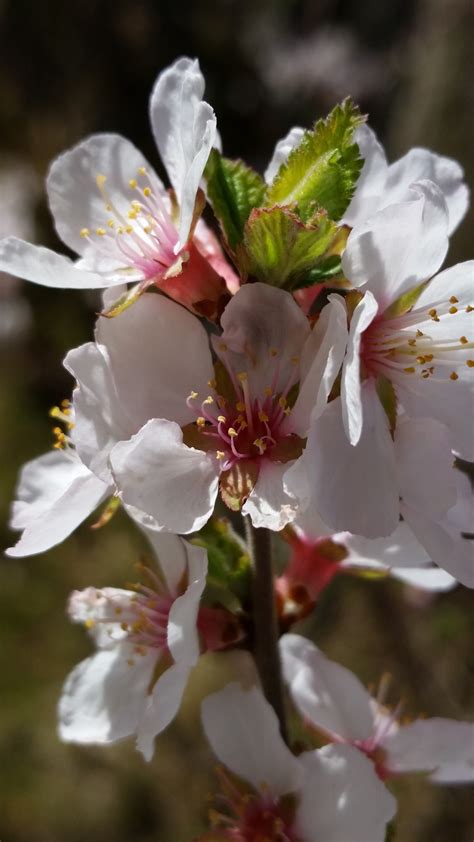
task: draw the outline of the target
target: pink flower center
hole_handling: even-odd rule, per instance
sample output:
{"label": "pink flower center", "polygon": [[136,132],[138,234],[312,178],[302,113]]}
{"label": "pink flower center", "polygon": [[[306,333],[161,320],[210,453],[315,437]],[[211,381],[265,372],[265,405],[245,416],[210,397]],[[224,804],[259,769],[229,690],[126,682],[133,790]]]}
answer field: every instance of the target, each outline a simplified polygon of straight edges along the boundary
{"label": "pink flower center", "polygon": [[160,578],[150,569],[140,564],[138,566],[141,572],[147,576],[150,586],[138,582],[130,586],[137,592],[130,604],[130,618],[122,623],[122,628],[128,632],[128,640],[140,647],[163,649],[167,648],[167,634],[169,613],[175,599],[169,593]]}
{"label": "pink flower center", "polygon": [[[198,392],[191,392],[186,404],[196,412],[195,424],[200,434],[197,447],[214,453],[224,471],[229,470],[242,460],[267,458],[283,462],[300,455],[303,440],[289,431],[288,424],[284,424],[291,412],[290,390],[297,384],[299,375],[298,358],[294,358],[291,374],[283,388],[276,392],[279,374],[278,351],[270,348],[270,355],[275,357],[274,373],[270,383],[259,393],[253,394],[247,371],[234,372],[230,363],[226,366],[225,373],[229,379],[226,390],[226,396],[218,393],[216,381],[210,381],[211,392],[200,404]],[[226,347],[222,342],[220,351],[225,353]]]}
{"label": "pink flower center", "polygon": [[213,828],[220,831],[220,838],[227,839],[231,842],[302,842],[295,830],[295,811],[296,803],[293,796],[285,796],[279,799],[265,791],[248,793],[243,793],[237,784],[234,784],[229,775],[223,770],[218,770],[224,792],[215,798],[219,805],[219,810],[211,809],[210,817]]}
{"label": "pink flower center", "polygon": [[142,273],[145,280],[151,280],[164,274],[177,260],[176,248],[179,240],[178,232],[172,219],[168,203],[163,194],[163,189],[154,172],[148,174],[145,168],[140,168],[136,178],[130,179],[129,185],[131,192],[130,200],[120,201],[120,208],[105,189],[106,177],[98,174],[95,181],[104,201],[104,225],[91,232],[88,228],[81,229],[81,235],[99,257],[115,261],[123,261],[125,268],[132,268]]}

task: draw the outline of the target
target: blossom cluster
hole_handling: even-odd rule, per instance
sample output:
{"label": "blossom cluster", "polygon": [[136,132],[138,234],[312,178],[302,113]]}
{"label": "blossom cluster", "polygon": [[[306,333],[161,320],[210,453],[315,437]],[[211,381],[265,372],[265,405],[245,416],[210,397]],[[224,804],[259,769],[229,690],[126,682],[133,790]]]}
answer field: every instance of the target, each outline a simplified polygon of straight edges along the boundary
{"label": "blossom cluster", "polygon": [[[69,615],[89,630],[97,650],[68,675],[59,706],[60,737],[75,743],[108,743],[135,734],[139,751],[150,761],[156,737],[176,715],[190,672],[205,651],[252,647],[255,612],[251,549],[221,514],[225,507],[246,517],[250,530],[269,530],[290,547],[288,564],[273,581],[273,595],[283,679],[288,698],[307,733],[305,749],[297,754],[256,678],[251,689],[233,683],[204,700],[202,718],[209,744],[223,765],[209,839],[382,842],[396,810],[389,779],[404,773],[422,770],[436,783],[469,782],[474,778],[473,726],[438,718],[400,725],[399,710],[387,711],[382,693],[372,699],[356,677],[291,628],[316,606],[321,592],[337,574],[390,576],[429,592],[474,585],[473,492],[459,460],[473,460],[474,261],[443,268],[451,236],[467,210],[469,194],[456,161],[416,148],[392,165],[359,110],[347,100],[309,131],[295,127],[278,143],[263,178],[243,163],[224,158],[213,109],[204,99],[204,81],[197,61],[181,57],[158,77],[150,101],[151,128],[171,186],[167,189],[150,164],[128,140],[113,134],[92,135],[52,163],[47,179],[48,198],[58,234],[77,260],[13,237],[0,241],[0,271],[51,287],[104,290],[94,340],[69,351],[63,363],[75,382],[72,397],[54,408],[54,450],[23,466],[10,523],[22,536],[6,553],[16,557],[42,552],[63,540],[102,503],[98,524],[106,524],[120,505],[149,540],[151,562],[139,565],[140,583],[126,589],[91,587],[70,596]],[[210,578],[233,602],[207,595]],[[208,202],[215,216],[215,227],[201,216]]]}

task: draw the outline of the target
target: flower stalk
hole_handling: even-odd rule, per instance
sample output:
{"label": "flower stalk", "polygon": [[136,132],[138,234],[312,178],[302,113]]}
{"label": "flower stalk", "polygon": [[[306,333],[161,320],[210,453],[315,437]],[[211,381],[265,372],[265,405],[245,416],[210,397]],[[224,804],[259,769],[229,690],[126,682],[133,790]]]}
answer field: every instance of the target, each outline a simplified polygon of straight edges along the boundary
{"label": "flower stalk", "polygon": [[288,742],[281,664],[278,643],[278,633],[271,545],[271,531],[264,528],[254,528],[249,517],[245,516],[244,520],[248,547],[251,555],[253,570],[252,605],[254,635],[253,640],[254,656],[264,695],[275,711],[279,721],[281,734],[284,740]]}

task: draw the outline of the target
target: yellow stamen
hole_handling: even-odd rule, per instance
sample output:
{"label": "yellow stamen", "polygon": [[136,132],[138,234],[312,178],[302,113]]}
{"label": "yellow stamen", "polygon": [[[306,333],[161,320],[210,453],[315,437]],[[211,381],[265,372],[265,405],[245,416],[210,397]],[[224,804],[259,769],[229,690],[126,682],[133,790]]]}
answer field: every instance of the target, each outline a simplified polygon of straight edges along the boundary
{"label": "yellow stamen", "polygon": [[450,379],[454,381],[458,379],[458,374],[454,371],[452,371],[450,375]]}

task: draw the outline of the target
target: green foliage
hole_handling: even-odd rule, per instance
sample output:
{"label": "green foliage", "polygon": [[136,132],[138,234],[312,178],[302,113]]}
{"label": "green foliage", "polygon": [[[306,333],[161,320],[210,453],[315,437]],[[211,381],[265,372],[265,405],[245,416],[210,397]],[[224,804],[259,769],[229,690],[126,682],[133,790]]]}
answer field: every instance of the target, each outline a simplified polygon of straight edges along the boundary
{"label": "green foliage", "polygon": [[287,206],[253,210],[245,227],[244,246],[248,263],[247,268],[249,273],[262,281],[288,289],[295,289],[305,284],[308,273],[315,268],[332,243],[337,231],[336,223],[329,219],[324,212],[318,213],[312,222],[305,225]]}
{"label": "green foliage", "polygon": [[208,584],[212,586],[214,594],[218,588],[219,593],[229,592],[241,600],[247,596],[249,587],[250,561],[245,545],[238,535],[234,532],[228,520],[221,518],[212,517],[207,523],[191,540],[193,544],[206,548],[208,556]]}
{"label": "green foliage", "polygon": [[312,131],[306,132],[301,143],[291,152],[287,160],[282,165],[267,193],[266,205],[270,207],[276,204],[290,205],[295,202],[300,218],[304,221],[308,221],[318,207],[324,209],[332,219],[338,220],[346,209],[352,197],[363,162],[358,147],[353,138],[355,128],[365,120],[358,109],[348,98],[340,105],[336,106],[327,118],[319,120]]}
{"label": "green foliage", "polygon": [[232,161],[221,156],[217,150],[213,148],[205,172],[209,200],[230,248],[233,252],[242,240],[244,227],[253,208],[263,204],[265,189],[265,185],[260,175],[239,160]]}
{"label": "green foliage", "polygon": [[377,379],[376,386],[378,396],[388,418],[391,432],[393,433],[396,425],[397,411],[397,399],[394,387],[390,381],[383,375],[379,375]]}

